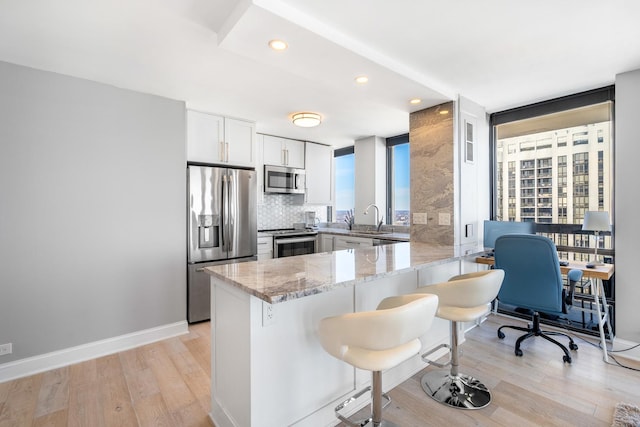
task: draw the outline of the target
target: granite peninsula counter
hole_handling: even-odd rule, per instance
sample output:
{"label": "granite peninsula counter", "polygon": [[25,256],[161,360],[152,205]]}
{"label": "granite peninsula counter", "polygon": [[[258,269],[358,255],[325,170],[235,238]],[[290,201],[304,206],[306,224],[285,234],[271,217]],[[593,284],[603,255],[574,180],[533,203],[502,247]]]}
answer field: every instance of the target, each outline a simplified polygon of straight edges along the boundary
{"label": "granite peninsula counter", "polygon": [[316,294],[366,281],[373,281],[380,278],[412,271],[435,265],[449,263],[460,258],[452,246],[435,246],[422,243],[405,242],[394,244],[290,257],[243,263],[212,266],[205,269],[209,274],[226,283],[265,301],[272,304]]}
{"label": "granite peninsula counter", "polygon": [[[338,424],[332,408],[356,391],[371,383],[370,373],[356,369],[328,355],[322,348],[317,337],[317,325],[322,318],[343,313],[374,310],[380,300],[388,296],[414,292],[419,288],[446,280],[453,275],[476,270],[473,254],[463,255],[453,248],[413,242],[402,243],[267,260],[207,267],[206,271],[211,275],[211,363],[211,418],[216,426],[328,426]],[[382,374],[385,391],[396,386],[425,367],[424,362],[417,356]],[[430,331],[422,338],[423,352],[449,340],[449,326],[447,321],[436,318]],[[366,396],[353,407],[357,408],[369,403]]]}

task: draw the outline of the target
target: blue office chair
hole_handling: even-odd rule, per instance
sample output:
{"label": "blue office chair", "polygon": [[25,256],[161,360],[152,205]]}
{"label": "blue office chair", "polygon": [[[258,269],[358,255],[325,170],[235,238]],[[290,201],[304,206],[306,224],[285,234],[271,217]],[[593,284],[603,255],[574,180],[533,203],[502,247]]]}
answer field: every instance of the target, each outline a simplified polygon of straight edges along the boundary
{"label": "blue office chair", "polygon": [[552,315],[561,316],[567,313],[567,305],[572,303],[574,283],[581,279],[582,274],[581,270],[570,270],[569,277],[572,290],[567,294],[564,289],[556,247],[550,239],[544,236],[524,234],[512,234],[499,237],[495,244],[495,267],[504,270],[505,274],[504,280],[498,296],[499,302],[522,308],[532,312],[533,316],[533,323],[525,327],[505,325],[500,327],[497,332],[498,338],[504,339],[503,327],[527,332],[518,338],[515,345],[515,356],[522,356],[521,343],[532,336],[539,336],[559,346],[564,351],[563,362],[572,363],[571,355],[565,346],[551,337],[561,335],[569,338],[569,349],[578,350],[577,346],[569,335],[560,332],[544,331],[540,330],[540,312]]}

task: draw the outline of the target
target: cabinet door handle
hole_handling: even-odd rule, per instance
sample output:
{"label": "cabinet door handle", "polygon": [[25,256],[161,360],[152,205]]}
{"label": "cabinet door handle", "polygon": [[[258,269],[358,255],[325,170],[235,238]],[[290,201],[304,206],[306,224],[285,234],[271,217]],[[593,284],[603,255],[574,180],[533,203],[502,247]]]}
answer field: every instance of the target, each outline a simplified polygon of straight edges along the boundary
{"label": "cabinet door handle", "polygon": [[198,268],[194,271],[199,272],[204,272],[205,268],[204,270],[204,266],[203,268]]}
{"label": "cabinet door handle", "polygon": [[229,142],[225,143],[226,150],[225,157],[225,161],[228,162],[229,162],[229,143],[227,143]]}
{"label": "cabinet door handle", "polygon": [[360,242],[350,241],[346,241],[346,243],[353,244],[361,245],[360,244],[362,243]]}
{"label": "cabinet door handle", "polygon": [[224,141],[220,141],[219,146],[219,155],[220,161],[224,161]]}

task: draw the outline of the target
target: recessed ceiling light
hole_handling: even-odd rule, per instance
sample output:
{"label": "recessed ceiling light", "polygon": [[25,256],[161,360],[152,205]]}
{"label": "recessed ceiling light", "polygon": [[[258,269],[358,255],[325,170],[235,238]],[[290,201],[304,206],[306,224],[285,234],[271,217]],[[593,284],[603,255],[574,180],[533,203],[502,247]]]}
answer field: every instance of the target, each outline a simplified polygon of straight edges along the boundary
{"label": "recessed ceiling light", "polygon": [[280,51],[285,50],[288,48],[288,44],[281,40],[276,39],[269,41],[269,48],[270,46],[273,50]]}
{"label": "recessed ceiling light", "polygon": [[355,79],[356,83],[360,84],[364,84],[368,82],[368,77],[364,75],[360,75],[362,76],[357,76]]}
{"label": "recessed ceiling light", "polygon": [[411,105],[412,104],[419,104],[421,103],[421,99],[417,98],[414,98],[409,101]]}
{"label": "recessed ceiling light", "polygon": [[313,127],[318,126],[321,122],[321,118],[320,114],[309,112],[299,112],[301,113],[296,113],[292,115],[292,121],[296,126],[303,127]]}

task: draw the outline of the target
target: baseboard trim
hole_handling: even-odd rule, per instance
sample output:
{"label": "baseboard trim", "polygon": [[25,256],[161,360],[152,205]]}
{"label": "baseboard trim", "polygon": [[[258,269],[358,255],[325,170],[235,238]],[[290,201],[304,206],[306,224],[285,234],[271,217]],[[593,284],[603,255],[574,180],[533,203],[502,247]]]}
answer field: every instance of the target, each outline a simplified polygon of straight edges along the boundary
{"label": "baseboard trim", "polygon": [[188,325],[186,321],[181,321],[102,340],[18,360],[0,365],[0,383],[88,360],[126,350],[143,345],[188,333]]}

